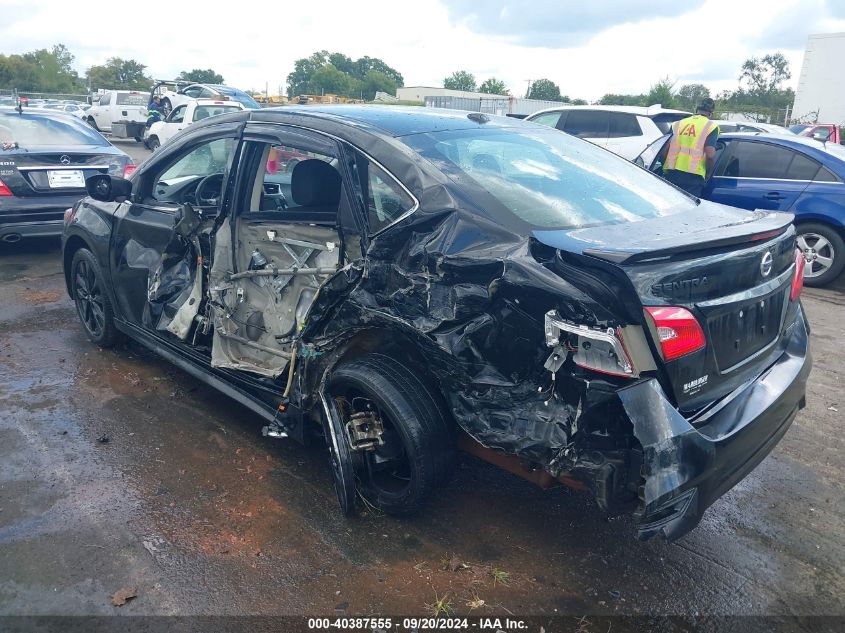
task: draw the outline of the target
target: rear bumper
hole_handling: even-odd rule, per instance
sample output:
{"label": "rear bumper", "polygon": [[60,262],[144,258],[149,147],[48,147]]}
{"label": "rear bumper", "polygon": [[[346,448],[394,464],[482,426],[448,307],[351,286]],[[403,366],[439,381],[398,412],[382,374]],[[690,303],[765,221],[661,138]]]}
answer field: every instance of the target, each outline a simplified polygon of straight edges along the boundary
{"label": "rear bumper", "polygon": [[643,446],[643,475],[645,479],[638,535],[643,541],[659,534],[670,540],[680,538],[698,524],[706,508],[755,468],[771,451],[788,429],[798,411],[804,406],[806,382],[812,366],[808,331],[803,312],[799,309],[786,349],[779,359],[754,381],[746,384],[727,397],[694,426],[674,408],[656,380],[649,380],[619,391],[618,396],[634,428],[634,434]]}
{"label": "rear bumper", "polygon": [[61,235],[63,228],[63,218],[65,210],[72,207],[84,194],[65,195],[30,198],[10,197],[0,198],[0,240],[7,236],[16,235],[24,237]]}

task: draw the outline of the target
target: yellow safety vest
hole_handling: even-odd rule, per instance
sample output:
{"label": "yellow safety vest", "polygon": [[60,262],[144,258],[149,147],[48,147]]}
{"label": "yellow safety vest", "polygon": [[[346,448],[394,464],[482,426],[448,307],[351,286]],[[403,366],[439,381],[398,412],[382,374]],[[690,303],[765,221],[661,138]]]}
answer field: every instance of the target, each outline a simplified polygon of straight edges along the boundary
{"label": "yellow safety vest", "polygon": [[706,176],[705,143],[708,136],[714,129],[719,130],[718,124],[701,115],[693,115],[675,122],[672,126],[672,134],[666,160],[663,167],[664,171],[675,170],[698,175],[703,178]]}

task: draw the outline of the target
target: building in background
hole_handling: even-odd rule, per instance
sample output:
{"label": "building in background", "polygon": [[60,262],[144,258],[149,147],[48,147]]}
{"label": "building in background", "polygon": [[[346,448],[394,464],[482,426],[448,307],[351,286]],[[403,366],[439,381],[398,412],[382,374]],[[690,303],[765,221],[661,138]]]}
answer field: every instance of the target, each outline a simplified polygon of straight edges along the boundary
{"label": "building in background", "polygon": [[401,101],[421,101],[428,107],[474,111],[503,116],[507,115],[526,116],[543,109],[563,105],[563,102],[530,99],[508,96],[466,91],[454,90],[444,88],[415,86],[398,88],[396,98]]}
{"label": "building in background", "polygon": [[843,61],[845,61],[845,33],[809,35],[791,118],[796,121],[815,123],[830,123],[845,126],[845,75],[843,75]]}

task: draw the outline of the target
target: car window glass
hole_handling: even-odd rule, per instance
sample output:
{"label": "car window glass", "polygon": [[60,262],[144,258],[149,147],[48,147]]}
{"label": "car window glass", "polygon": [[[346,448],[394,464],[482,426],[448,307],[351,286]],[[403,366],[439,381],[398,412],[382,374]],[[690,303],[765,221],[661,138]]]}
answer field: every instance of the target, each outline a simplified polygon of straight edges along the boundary
{"label": "car window glass", "polygon": [[187,105],[182,105],[173,110],[168,120],[168,121],[172,123],[180,123],[184,121]]}
{"label": "car window glass", "polygon": [[739,131],[739,127],[737,124],[719,121],[716,121],[720,129],[720,133],[727,133]]}
{"label": "car window glass", "polygon": [[556,127],[560,118],[561,114],[560,112],[548,112],[539,115],[531,120],[532,122],[552,127]]}
{"label": "car window glass", "polygon": [[294,199],[292,189],[292,182],[295,169],[299,164],[312,159],[320,160],[330,164],[336,169],[336,157],[322,154],[291,146],[278,144],[271,146],[267,144],[264,148],[261,163],[259,169],[260,188],[256,188],[250,207],[250,212],[261,212],[284,211],[301,207],[301,202]]}
{"label": "car window glass", "polygon": [[146,106],[148,103],[148,95],[144,93],[131,92],[129,93],[117,93],[116,98],[116,104],[119,105]]}
{"label": "car window glass", "polygon": [[583,138],[606,138],[608,133],[609,113],[605,111],[577,110],[569,110],[567,118],[563,130],[571,135]]}
{"label": "car window glass", "polygon": [[632,222],[642,219],[695,211],[697,202],[649,172],[618,156],[566,134],[533,126],[520,129],[456,130],[407,135],[400,139],[455,181],[476,192],[479,199],[484,199],[482,212],[496,222],[513,222],[517,219],[532,228],[568,228]]}
{"label": "car window glass", "polygon": [[230,113],[240,109],[238,106],[215,105],[212,106],[197,106],[194,111],[192,120],[197,121],[211,116],[215,116],[226,113]]}
{"label": "car window glass", "polygon": [[814,139],[819,140],[827,141],[831,134],[831,130],[828,128],[819,128],[814,130],[812,136]]}
{"label": "car window glass", "polygon": [[110,97],[111,97],[110,93],[107,93],[102,95],[99,101],[99,105],[103,106],[105,105],[109,105],[110,103]]}
{"label": "car window glass", "polygon": [[197,98],[201,92],[202,88],[198,86],[192,86],[184,90],[185,95],[193,98]]}
{"label": "car window glass", "polygon": [[814,177],[814,181],[819,182],[839,182],[839,180],[831,171],[826,168],[822,166]]}
{"label": "car window glass", "polygon": [[731,154],[727,159],[722,167],[720,175],[728,177],[784,179],[796,153],[791,150],[766,143],[761,143],[746,141],[734,142]]}
{"label": "car window glass", "polygon": [[608,138],[614,138],[640,136],[643,134],[635,115],[626,113],[611,112],[609,115],[609,129]]}
{"label": "car window glass", "polygon": [[799,153],[794,153],[792,161],[787,172],[787,178],[795,180],[814,180],[821,164]]}
{"label": "car window glass", "polygon": [[186,202],[196,203],[191,196],[196,187],[203,178],[216,174],[224,174],[236,145],[235,139],[225,138],[205,142],[195,147],[178,159],[162,172],[154,177],[154,184],[151,198],[161,202],[171,202],[180,204]]}
{"label": "car window glass", "polygon": [[359,170],[359,174],[362,180],[361,185],[367,207],[369,231],[372,235],[390,224],[414,207],[415,201],[401,186],[398,182],[375,163],[368,161],[361,161]]}

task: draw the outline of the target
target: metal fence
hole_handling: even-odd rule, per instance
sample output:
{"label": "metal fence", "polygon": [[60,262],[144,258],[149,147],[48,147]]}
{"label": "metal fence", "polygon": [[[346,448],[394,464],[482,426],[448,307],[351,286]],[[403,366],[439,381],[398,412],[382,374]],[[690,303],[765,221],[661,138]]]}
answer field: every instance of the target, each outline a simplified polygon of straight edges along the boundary
{"label": "metal fence", "polygon": [[19,91],[8,89],[0,89],[0,97],[10,97],[16,95],[32,99],[51,99],[63,101],[64,100],[70,100],[74,101],[87,102],[88,95],[84,94],[68,94],[46,93]]}
{"label": "metal fence", "polygon": [[424,105],[428,107],[472,111],[503,116],[508,114],[529,115],[543,109],[565,105],[561,102],[498,96],[475,98],[448,96],[426,96]]}

